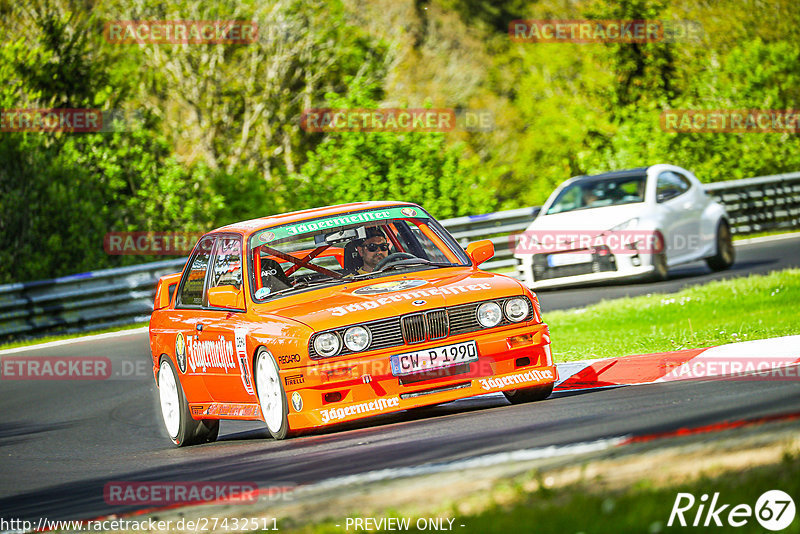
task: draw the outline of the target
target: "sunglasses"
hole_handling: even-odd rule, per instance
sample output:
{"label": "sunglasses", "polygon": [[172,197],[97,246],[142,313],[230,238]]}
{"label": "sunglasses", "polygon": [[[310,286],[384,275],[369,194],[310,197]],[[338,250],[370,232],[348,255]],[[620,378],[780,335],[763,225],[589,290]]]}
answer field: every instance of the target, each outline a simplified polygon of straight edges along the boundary
{"label": "sunglasses", "polygon": [[362,245],[370,252],[376,252],[377,250],[388,251],[390,247],[391,246],[387,243],[375,244],[377,243],[369,243],[371,244]]}

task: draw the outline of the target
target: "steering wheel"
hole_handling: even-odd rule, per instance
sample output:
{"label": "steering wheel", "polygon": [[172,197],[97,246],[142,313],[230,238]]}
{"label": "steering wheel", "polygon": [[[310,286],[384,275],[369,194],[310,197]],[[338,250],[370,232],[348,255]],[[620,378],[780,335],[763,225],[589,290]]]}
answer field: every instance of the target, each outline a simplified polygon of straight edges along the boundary
{"label": "steering wheel", "polygon": [[395,263],[407,259],[419,259],[414,255],[409,253],[403,252],[396,252],[389,255],[378,263],[375,268],[376,271],[380,270],[392,263]]}

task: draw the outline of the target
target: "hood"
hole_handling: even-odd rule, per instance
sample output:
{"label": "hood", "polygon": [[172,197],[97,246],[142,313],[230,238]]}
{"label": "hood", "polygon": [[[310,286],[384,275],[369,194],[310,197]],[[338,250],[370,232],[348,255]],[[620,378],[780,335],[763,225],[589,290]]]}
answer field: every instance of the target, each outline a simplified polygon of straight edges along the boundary
{"label": "hood", "polygon": [[595,231],[599,233],[610,229],[632,218],[641,216],[646,209],[644,203],[638,203],[578,210],[556,214],[537,217],[526,230],[581,231]]}
{"label": "hood", "polygon": [[465,268],[443,268],[420,271],[361,281],[303,292],[254,306],[256,313],[278,315],[299,321],[318,331],[432,309],[501,297],[525,294],[520,282],[509,277]]}

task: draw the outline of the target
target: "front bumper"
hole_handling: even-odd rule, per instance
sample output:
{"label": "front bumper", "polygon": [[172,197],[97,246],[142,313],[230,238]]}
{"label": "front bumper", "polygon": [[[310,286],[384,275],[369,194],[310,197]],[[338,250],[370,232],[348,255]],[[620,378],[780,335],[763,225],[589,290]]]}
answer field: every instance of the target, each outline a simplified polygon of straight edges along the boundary
{"label": "front bumper", "polygon": [[416,345],[415,349],[424,349],[472,340],[476,341],[479,357],[478,361],[416,375],[394,376],[391,371],[390,355],[408,352],[408,346],[396,347],[360,358],[351,358],[332,363],[321,361],[313,365],[280,371],[286,388],[289,410],[288,419],[291,430],[308,429],[427,405],[436,404],[488,393],[549,384],[557,380],[557,371],[551,359],[549,330],[545,324],[504,328],[495,332],[480,331]]}

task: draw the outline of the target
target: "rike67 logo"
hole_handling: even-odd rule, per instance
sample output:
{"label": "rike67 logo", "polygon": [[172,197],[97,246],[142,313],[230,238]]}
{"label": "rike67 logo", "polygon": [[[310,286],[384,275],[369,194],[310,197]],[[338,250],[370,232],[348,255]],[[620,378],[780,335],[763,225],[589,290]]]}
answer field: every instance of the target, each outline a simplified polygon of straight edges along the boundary
{"label": "rike67 logo", "polygon": [[697,527],[724,526],[741,527],[747,524],[754,517],[763,528],[772,531],[782,531],[791,525],[795,518],[796,511],[795,504],[791,496],[780,490],[768,490],[760,496],[753,507],[747,504],[724,504],[720,499],[720,493],[715,491],[709,503],[709,494],[703,494],[698,501],[692,493],[678,493],[668,520],[667,526]]}

